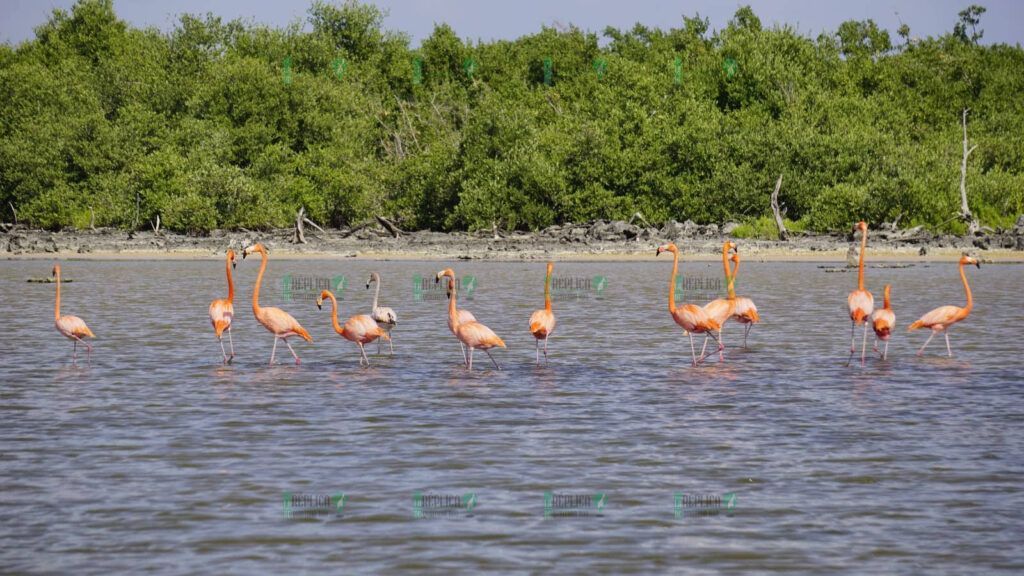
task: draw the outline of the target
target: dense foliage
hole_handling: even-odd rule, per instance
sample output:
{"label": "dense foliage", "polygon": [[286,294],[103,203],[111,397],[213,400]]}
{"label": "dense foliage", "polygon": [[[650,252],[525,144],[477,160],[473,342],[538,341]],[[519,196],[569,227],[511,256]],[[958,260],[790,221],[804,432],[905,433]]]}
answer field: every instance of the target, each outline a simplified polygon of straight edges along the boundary
{"label": "dense foliage", "polygon": [[741,7],[724,30],[710,32],[706,19],[686,17],[674,29],[605,29],[606,47],[591,32],[549,29],[511,41],[469,44],[443,23],[415,50],[406,35],[382,30],[383,14],[373,5],[313,3],[307,22],[277,29],[184,14],[170,32],[133,28],[117,18],[110,0],[82,0],[68,12],[57,10],[29,42],[0,46],[0,214],[41,227],[148,227],[157,216],[172,230],[200,233],[216,228],[288,226],[301,204],[314,220],[339,227],[379,213],[410,229],[530,228],[595,218],[628,218],[638,210],[649,220],[748,221],[753,228],[769,211],[769,194],[779,173],[785,176],[780,198],[795,225],[814,230],[846,228],[852,220],[891,221],[962,232],[957,216],[962,145],[961,110],[970,107],[968,126],[972,146],[967,179],[971,208],[984,224],[1006,226],[1024,207],[1024,49],[1005,45],[979,46],[981,7],[966,9],[941,38],[915,39],[905,25],[895,42],[871,20],[843,22],[836,33],[809,39],[788,27],[765,29],[751,9]]}

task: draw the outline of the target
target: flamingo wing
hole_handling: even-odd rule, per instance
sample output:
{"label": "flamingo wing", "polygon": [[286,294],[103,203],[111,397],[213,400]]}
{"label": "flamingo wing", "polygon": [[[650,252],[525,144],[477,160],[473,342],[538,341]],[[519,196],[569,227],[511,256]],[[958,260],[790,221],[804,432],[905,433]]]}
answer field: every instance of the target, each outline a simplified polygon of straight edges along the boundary
{"label": "flamingo wing", "polygon": [[873,295],[869,292],[865,290],[856,290],[851,292],[848,298],[849,311],[851,319],[858,322],[862,321],[872,313],[874,309]]}
{"label": "flamingo wing", "polygon": [[553,312],[543,309],[534,311],[529,319],[530,331],[536,338],[545,338],[553,332],[556,322]]}
{"label": "flamingo wing", "polygon": [[92,338],[96,336],[93,333],[87,326],[83,320],[79,317],[71,315],[63,315],[56,322],[57,329],[65,336],[72,339],[76,338]]}
{"label": "flamingo wing", "polygon": [[750,298],[740,297],[736,297],[735,303],[732,317],[742,322],[756,323],[759,322],[759,315],[755,304]]}
{"label": "flamingo wing", "polygon": [[686,304],[677,308],[674,317],[677,323],[689,332],[703,333],[712,330],[720,330],[721,325],[714,319],[710,317],[702,307],[691,304]]}
{"label": "flamingo wing", "polygon": [[460,323],[475,322],[476,320],[475,316],[469,311],[465,309],[458,309],[456,313]]}
{"label": "flamingo wing", "polygon": [[373,309],[372,318],[373,320],[379,323],[388,324],[392,325],[397,324],[397,316],[391,307],[378,307]]}
{"label": "flamingo wing", "polygon": [[233,320],[233,304],[224,299],[213,300],[208,309],[210,319],[213,326],[218,337],[230,326]]}
{"label": "flamingo wing", "polygon": [[895,314],[890,310],[884,309],[880,309],[874,311],[870,317],[873,329],[878,337],[888,337],[895,323]]}
{"label": "flamingo wing", "polygon": [[495,334],[491,329],[476,321],[460,324],[457,335],[462,342],[468,346],[479,349],[488,349],[496,346],[504,348],[505,344],[502,339]]}
{"label": "flamingo wing", "polygon": [[711,318],[712,318],[721,325],[732,315],[734,308],[734,303],[726,299],[720,298],[710,302],[703,307],[704,312]]}
{"label": "flamingo wing", "polygon": [[911,325],[909,329],[914,330],[923,327],[941,329],[949,324],[956,322],[962,309],[959,307],[951,305],[938,307],[927,313]]}
{"label": "flamingo wing", "polygon": [[348,339],[355,342],[368,343],[373,341],[380,337],[388,338],[387,332],[377,324],[377,323],[370,315],[357,315],[349,318],[344,325],[344,336]]}
{"label": "flamingo wing", "polygon": [[289,314],[279,308],[273,307],[260,308],[261,314],[257,319],[266,329],[279,337],[287,337],[293,335],[298,335],[308,342],[312,342],[312,338],[304,328]]}

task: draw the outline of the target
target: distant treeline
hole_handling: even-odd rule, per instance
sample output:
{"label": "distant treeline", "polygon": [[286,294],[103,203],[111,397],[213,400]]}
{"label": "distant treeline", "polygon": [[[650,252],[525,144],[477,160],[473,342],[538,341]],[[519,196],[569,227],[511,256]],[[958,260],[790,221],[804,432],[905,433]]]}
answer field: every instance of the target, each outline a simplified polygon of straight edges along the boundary
{"label": "distant treeline", "polygon": [[414,50],[407,35],[382,29],[383,14],[374,5],[313,3],[306,22],[278,29],[208,16],[182,15],[171,32],[133,28],[117,18],[110,0],[81,0],[69,12],[56,10],[30,42],[0,46],[0,197],[2,218],[47,228],[105,226],[148,228],[158,219],[170,230],[201,233],[217,228],[289,227],[301,205],[312,220],[324,225],[349,225],[379,215],[407,229],[530,229],[597,218],[628,219],[638,211],[648,220],[745,221],[747,231],[771,233],[769,195],[779,174],[785,177],[779,198],[793,229],[840,230],[859,218],[961,232],[959,185],[963,142],[962,111],[969,107],[967,187],[971,210],[988,226],[1008,226],[1024,209],[1024,53],[1020,46],[980,45],[982,8],[973,6],[950,18],[950,34],[919,39],[904,25],[894,39],[871,20],[844,22],[835,33],[808,39],[789,26],[765,29],[750,7],[740,8],[724,29],[712,32],[706,19],[682,16],[677,29],[605,29],[606,47],[593,32],[548,28],[513,41],[465,42],[443,23]]}

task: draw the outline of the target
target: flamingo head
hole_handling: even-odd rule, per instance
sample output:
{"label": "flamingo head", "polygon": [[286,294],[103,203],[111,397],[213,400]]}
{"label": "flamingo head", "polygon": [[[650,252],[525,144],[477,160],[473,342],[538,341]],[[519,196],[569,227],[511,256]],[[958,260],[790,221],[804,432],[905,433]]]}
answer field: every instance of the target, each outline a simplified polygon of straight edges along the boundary
{"label": "flamingo head", "polygon": [[333,297],[332,293],[327,290],[323,290],[316,300],[316,304],[318,308],[322,310],[322,306],[324,299],[331,298]]}
{"label": "flamingo head", "polygon": [[60,268],[59,264],[55,264],[53,268],[51,273],[52,277],[56,277],[59,273],[60,272]]}
{"label": "flamingo head", "polygon": [[366,288],[369,289],[372,283],[375,281],[379,282],[379,274],[376,272],[371,272],[368,280],[366,284]]}
{"label": "flamingo head", "polygon": [[454,280],[455,275],[453,269],[447,268],[438,272],[435,277],[435,284],[440,282],[441,278],[446,276]]}
{"label": "flamingo head", "polygon": [[260,242],[248,247],[243,250],[242,255],[244,260],[248,255],[258,251],[262,255],[267,255],[267,252],[264,246]]}
{"label": "flamingo head", "polygon": [[868,227],[865,221],[860,221],[855,224],[853,228],[853,232],[856,233],[857,231],[866,232],[867,232]]}
{"label": "flamingo head", "polygon": [[233,249],[228,249],[227,254],[227,258],[231,265],[233,270],[236,266],[236,254]]}
{"label": "flamingo head", "polygon": [[551,275],[553,271],[554,266],[554,262],[550,261],[547,264],[546,272],[547,270],[547,275]]}
{"label": "flamingo head", "polygon": [[976,258],[972,257],[965,253],[962,256],[959,262],[960,265],[965,265],[972,264],[976,266],[976,267],[980,269],[980,263]]}
{"label": "flamingo head", "polygon": [[671,252],[674,254],[678,254],[678,249],[674,243],[670,243],[659,246],[656,251],[656,256],[661,254],[663,252]]}
{"label": "flamingo head", "polygon": [[740,257],[737,250],[731,255],[730,259],[734,264],[738,264],[740,260]]}

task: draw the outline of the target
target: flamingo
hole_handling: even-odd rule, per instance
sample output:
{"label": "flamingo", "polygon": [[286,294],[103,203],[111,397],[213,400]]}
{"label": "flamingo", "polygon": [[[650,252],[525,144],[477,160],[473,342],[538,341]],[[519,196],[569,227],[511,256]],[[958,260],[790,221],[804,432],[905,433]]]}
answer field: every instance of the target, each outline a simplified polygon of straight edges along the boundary
{"label": "flamingo", "polygon": [[456,336],[469,350],[468,357],[466,361],[469,370],[472,371],[472,361],[473,349],[483,349],[495,365],[496,369],[500,370],[500,367],[489,351],[493,347],[506,347],[505,343],[491,329],[476,321],[462,322],[457,311],[456,298],[457,294],[454,279],[449,276],[448,280],[449,314],[449,325],[453,326]]}
{"label": "flamingo", "polygon": [[[222,349],[222,354],[225,364],[230,364],[235,355],[233,348],[233,341],[231,335],[231,327],[234,312],[233,308],[234,288],[232,270],[236,264],[234,250],[228,249],[226,257],[226,270],[228,290],[227,299],[216,299],[210,304],[208,313],[216,335]],[[225,352],[222,340],[222,335],[227,330],[231,352],[230,358]]]}
{"label": "flamingo", "polygon": [[867,321],[873,311],[874,302],[872,294],[864,288],[864,263],[868,232],[867,224],[863,221],[859,221],[854,227],[853,232],[860,230],[862,234],[862,243],[859,258],[858,289],[850,293],[848,297],[849,314],[851,319],[851,344],[850,355],[847,366],[855,353],[854,330],[857,324],[864,323],[864,334],[862,344],[862,365],[865,361],[867,332],[868,328]]}
{"label": "flamingo", "polygon": [[545,360],[547,360],[547,349],[548,339],[554,329],[556,324],[556,320],[552,310],[550,290],[554,263],[548,261],[545,280],[545,308],[536,310],[532,313],[529,321],[530,327],[530,331],[536,340],[537,356],[536,360],[538,365],[540,364],[540,345],[542,339],[544,341],[543,349]]}
{"label": "flamingo", "polygon": [[892,328],[895,326],[895,316],[891,306],[890,297],[891,285],[886,284],[884,288],[884,301],[883,308],[874,310],[869,318],[876,336],[876,340],[873,349],[876,353],[878,350],[877,340],[881,340],[885,342],[884,351],[880,354],[884,361],[887,357],[887,351]]}
{"label": "flamingo", "polygon": [[380,338],[390,339],[388,331],[378,325],[376,321],[369,315],[356,315],[349,318],[342,327],[338,322],[338,303],[333,293],[324,289],[316,301],[317,309],[322,309],[323,299],[330,299],[332,306],[332,322],[334,330],[342,337],[357,344],[360,351],[360,366],[365,362],[368,368],[370,364],[365,354],[364,345]]}
{"label": "flamingo", "polygon": [[[376,287],[372,307],[371,317],[389,336],[385,339],[389,341],[389,351],[393,356],[393,344],[391,340],[390,333],[397,324],[397,316],[391,307],[378,307],[378,301],[381,283],[379,274],[372,271],[365,287],[370,288],[371,283],[376,282]],[[378,340],[378,355],[380,352],[380,340]]]}
{"label": "flamingo", "polygon": [[[679,258],[678,249],[673,242],[657,247],[656,256],[665,251],[673,253],[673,267],[669,284],[669,296],[668,309],[675,322],[687,332],[691,343],[691,352],[693,360],[693,366],[697,366],[699,362],[696,355],[693,339],[693,333],[702,333],[714,339],[718,344],[720,353],[724,351],[724,346],[714,332],[720,331],[721,327],[717,321],[709,316],[702,307],[691,304],[684,304],[677,308],[675,302],[675,285],[678,272],[678,262]],[[700,362],[704,360],[705,356],[701,354]]]}
{"label": "flamingo", "polygon": [[56,330],[67,338],[74,342],[73,349],[73,360],[77,359],[77,345],[80,341],[87,349],[87,358],[91,360],[91,346],[82,338],[95,338],[94,334],[87,326],[81,318],[73,315],[67,315],[61,316],[60,311],[60,289],[61,283],[60,268],[60,264],[55,264],[52,270],[52,275],[56,280],[56,296],[54,317]]}
{"label": "flamingo", "polygon": [[[719,298],[714,300],[703,306],[704,311],[719,324],[723,330],[726,321],[731,317],[734,311],[735,301],[731,296],[728,298]],[[729,264],[729,252],[737,248],[736,244],[728,240],[724,242],[722,250],[722,258],[725,280],[730,287],[732,275]],[[701,349],[703,357],[707,342],[707,336]],[[722,331],[720,328],[719,335],[720,340],[724,345],[724,339],[722,336]],[[720,350],[720,360],[724,360],[724,355]]]}
{"label": "flamingo", "polygon": [[256,320],[275,336],[270,362],[273,366],[278,339],[283,340],[295,359],[296,364],[300,364],[300,359],[290,345],[286,338],[298,336],[309,342],[314,341],[307,331],[290,315],[279,308],[273,307],[261,307],[259,303],[259,293],[262,281],[268,261],[268,253],[260,242],[243,250],[243,259],[253,252],[259,252],[261,256],[261,264],[253,292],[252,307]]}
{"label": "flamingo", "polygon": [[[458,321],[462,323],[476,322],[474,315],[466,309],[458,309],[457,312]],[[450,267],[438,272],[435,278],[435,284],[439,282],[442,277],[447,277],[454,281],[455,277],[454,271]],[[449,317],[448,326],[453,335],[458,336],[455,329],[455,325]],[[461,340],[459,341],[465,363],[467,359],[465,348]]]}
{"label": "flamingo", "polygon": [[753,324],[758,323],[760,319],[756,306],[750,298],[735,296],[735,283],[738,273],[740,261],[738,250],[732,255],[731,259],[734,264],[731,277],[728,283],[728,292],[730,299],[734,300],[734,309],[731,318],[740,323],[745,325],[743,348],[747,349],[747,337]]}
{"label": "flamingo", "polygon": [[923,327],[931,329],[932,333],[917,354],[921,355],[934,336],[939,332],[943,332],[946,340],[948,357],[952,357],[948,334],[948,329],[954,324],[967,318],[973,307],[973,301],[971,291],[964,270],[965,264],[973,264],[980,269],[980,263],[974,258],[964,254],[959,261],[959,271],[966,295],[966,305],[962,308],[950,305],[942,306],[931,311],[909,326],[908,331],[912,331]]}

